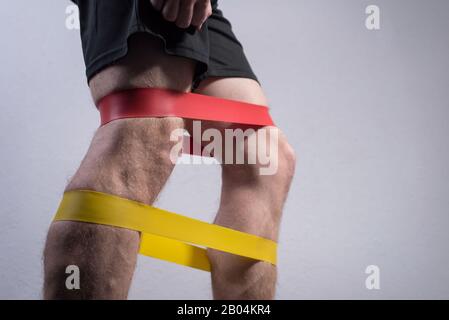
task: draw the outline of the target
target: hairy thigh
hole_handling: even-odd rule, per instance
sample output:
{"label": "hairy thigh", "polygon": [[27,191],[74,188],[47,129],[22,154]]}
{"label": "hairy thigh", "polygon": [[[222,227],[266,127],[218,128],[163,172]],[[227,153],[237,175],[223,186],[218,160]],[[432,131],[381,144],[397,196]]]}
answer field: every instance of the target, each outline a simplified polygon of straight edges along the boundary
{"label": "hairy thigh", "polygon": [[191,90],[192,83],[196,64],[193,60],[182,57],[166,54],[164,50],[162,41],[155,37],[145,33],[139,33],[132,35],[129,39],[127,55],[110,66],[104,69],[97,74],[89,81],[89,85],[93,99],[96,103],[103,97],[115,91],[137,88],[164,88],[187,92]]}
{"label": "hairy thigh", "polygon": [[[169,151],[173,144],[170,140],[170,135],[173,130],[185,127],[183,119],[172,117],[161,118],[122,119],[114,121],[102,127],[97,131],[87,154],[77,174],[68,187],[70,189],[85,187],[97,188],[124,196],[132,197],[145,202],[152,202],[159,191],[172,168],[169,157]],[[185,58],[166,54],[161,40],[146,33],[136,33],[129,38],[127,55],[101,71],[90,80],[89,85],[93,98],[96,103],[105,96],[116,91],[139,88],[163,88],[186,92],[190,91],[194,74],[195,61]],[[120,186],[121,190],[108,190],[111,185]]]}

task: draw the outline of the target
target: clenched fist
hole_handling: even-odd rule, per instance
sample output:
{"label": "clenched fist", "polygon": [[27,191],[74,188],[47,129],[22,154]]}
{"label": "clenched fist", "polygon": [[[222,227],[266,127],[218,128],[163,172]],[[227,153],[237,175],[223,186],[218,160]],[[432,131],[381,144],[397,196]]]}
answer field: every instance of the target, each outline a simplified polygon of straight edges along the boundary
{"label": "clenched fist", "polygon": [[161,12],[163,17],[168,21],[173,22],[180,28],[186,28],[193,26],[199,30],[207,19],[212,13],[212,9],[210,0],[149,0],[155,9]]}

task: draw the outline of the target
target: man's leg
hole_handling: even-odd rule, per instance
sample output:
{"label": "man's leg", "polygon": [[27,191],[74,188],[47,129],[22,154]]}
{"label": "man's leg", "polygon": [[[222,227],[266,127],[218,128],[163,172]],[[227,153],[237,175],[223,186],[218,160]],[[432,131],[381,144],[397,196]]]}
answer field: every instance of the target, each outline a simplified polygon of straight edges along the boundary
{"label": "man's leg", "polygon": [[[260,164],[222,164],[222,188],[220,206],[214,223],[227,227],[277,241],[282,210],[294,172],[295,164],[295,155],[282,133],[278,131],[278,171],[273,175],[259,175]],[[208,249],[208,255],[211,261],[213,294],[215,299],[274,299],[276,280],[276,267],[266,262],[257,261],[214,250]],[[266,99],[259,84],[254,80],[239,78],[211,78],[201,83],[200,87],[196,91],[197,93],[256,104],[267,105]],[[217,127],[215,122],[211,127]],[[247,147],[244,152],[249,152]],[[225,125],[220,129],[225,129]]]}
{"label": "man's leg", "polygon": [[[122,299],[127,297],[135,266],[140,237],[138,232],[114,227],[78,222],[61,221],[52,223],[48,235],[44,255],[44,298],[51,299],[83,298],[88,299]],[[87,189],[116,195],[148,204],[152,204],[165,184],[174,166],[171,162],[169,156],[170,149],[175,142],[170,142],[169,136],[173,130],[184,126],[182,118],[147,118],[116,120],[98,129],[87,153],[76,173],[65,190]],[[189,59],[165,55],[160,42],[147,35],[140,34],[131,37],[128,55],[117,63],[101,72],[91,80],[90,85],[93,98],[96,102],[104,96],[114,91],[123,89],[153,87],[168,88],[180,91],[190,91],[195,64]],[[80,290],[68,290],[65,286],[66,277],[65,270],[68,265],[77,265],[80,270]]]}

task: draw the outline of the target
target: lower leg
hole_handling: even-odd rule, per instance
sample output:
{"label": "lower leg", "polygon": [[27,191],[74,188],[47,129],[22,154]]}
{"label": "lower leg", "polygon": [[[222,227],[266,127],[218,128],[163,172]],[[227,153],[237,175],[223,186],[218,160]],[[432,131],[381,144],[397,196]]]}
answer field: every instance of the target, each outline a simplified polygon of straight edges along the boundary
{"label": "lower leg", "polygon": [[[282,210],[293,175],[295,161],[293,152],[281,135],[279,142],[279,157],[278,170],[274,175],[264,176],[259,174],[258,165],[223,165],[222,182],[222,192],[219,210],[215,222],[216,224],[276,241],[278,240],[278,236]],[[275,266],[265,262],[250,259],[210,249],[208,253],[212,267],[212,279],[214,299],[270,299],[274,298],[277,273]]]}
{"label": "lower leg", "polygon": [[[44,253],[44,299],[123,299],[127,296],[133,273],[139,248],[140,236],[136,231],[95,224],[67,221],[53,222],[50,228]],[[79,169],[67,187],[65,191],[85,189],[107,193],[149,204],[153,203],[172,171],[173,165],[169,159],[168,137],[171,130],[182,126],[182,119],[128,119],[113,122],[99,129],[94,138],[88,152]],[[68,276],[65,272],[67,265],[76,265],[80,271],[80,290],[66,290],[65,281]]]}

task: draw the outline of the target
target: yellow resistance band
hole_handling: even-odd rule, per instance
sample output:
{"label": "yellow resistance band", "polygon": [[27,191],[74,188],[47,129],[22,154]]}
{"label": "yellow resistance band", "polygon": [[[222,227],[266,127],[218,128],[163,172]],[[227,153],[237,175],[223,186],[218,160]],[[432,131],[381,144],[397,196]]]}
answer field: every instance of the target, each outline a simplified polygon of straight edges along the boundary
{"label": "yellow resistance band", "polygon": [[276,242],[253,235],[216,225],[207,223],[163,210],[142,203],[103,193],[87,190],[76,190],[65,193],[54,220],[59,221],[64,220],[85,222],[125,228],[141,232],[140,254],[207,271],[211,269],[204,247],[210,248],[254,259],[276,264]]}

